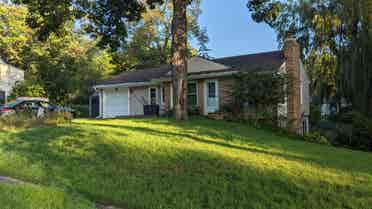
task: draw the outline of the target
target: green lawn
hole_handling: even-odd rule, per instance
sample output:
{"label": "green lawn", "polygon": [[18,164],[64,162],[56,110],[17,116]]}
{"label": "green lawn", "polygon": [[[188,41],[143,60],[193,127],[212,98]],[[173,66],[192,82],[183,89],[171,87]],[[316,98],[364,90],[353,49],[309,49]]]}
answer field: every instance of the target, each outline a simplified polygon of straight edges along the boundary
{"label": "green lawn", "polygon": [[[70,125],[4,132],[0,132],[0,174],[14,177],[48,187],[56,188],[68,194],[75,193],[89,200],[113,204],[128,209],[247,209],[294,208],[335,209],[339,208],[372,209],[372,154],[308,143],[277,136],[267,131],[254,129],[245,125],[197,118],[193,118],[190,122],[177,123],[168,119],[89,120],[76,120]],[[55,201],[59,201],[59,196],[63,197],[62,193],[57,193]]]}
{"label": "green lawn", "polygon": [[0,201],[1,209],[95,209],[94,204],[82,198],[77,198],[76,196],[67,194],[67,193],[54,188],[50,188],[33,185],[18,185],[0,184]]}

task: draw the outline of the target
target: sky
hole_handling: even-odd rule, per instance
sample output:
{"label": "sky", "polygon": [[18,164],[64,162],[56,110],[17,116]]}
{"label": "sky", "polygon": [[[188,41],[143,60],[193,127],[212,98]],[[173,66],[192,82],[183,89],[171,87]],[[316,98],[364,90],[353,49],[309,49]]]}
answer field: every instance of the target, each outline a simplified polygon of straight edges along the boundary
{"label": "sky", "polygon": [[215,58],[238,55],[262,52],[274,50],[278,49],[275,32],[267,25],[263,23],[258,24],[252,20],[248,9],[246,6],[248,0],[202,0],[202,7],[203,13],[200,18],[199,21],[202,27],[206,27],[210,41],[208,46],[212,51],[208,53]]}

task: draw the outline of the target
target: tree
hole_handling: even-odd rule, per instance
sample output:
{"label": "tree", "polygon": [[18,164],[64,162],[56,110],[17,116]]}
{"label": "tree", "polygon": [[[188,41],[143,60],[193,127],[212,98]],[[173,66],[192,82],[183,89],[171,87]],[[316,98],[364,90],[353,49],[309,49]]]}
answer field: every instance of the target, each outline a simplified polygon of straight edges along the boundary
{"label": "tree", "polygon": [[[171,28],[173,16],[173,1],[168,0],[162,5],[158,6],[154,9],[145,12],[141,21],[129,24],[130,37],[127,43],[119,52],[115,53],[115,64],[119,67],[117,72],[135,69],[140,69],[162,65],[163,64],[171,64],[171,50],[172,32]],[[208,47],[206,46],[209,40],[205,30],[198,24],[198,18],[201,13],[200,5],[202,0],[196,0],[198,1],[193,1],[187,9],[187,19],[188,37],[197,41],[198,43],[198,48],[194,48],[188,44],[187,56],[195,56],[198,55],[208,57]]]}
{"label": "tree", "polygon": [[112,58],[108,51],[97,48],[95,40],[87,39],[85,35],[74,30],[72,22],[66,23],[64,27],[64,33],[56,36],[53,32],[43,43],[32,37],[36,32],[26,25],[27,9],[22,6],[17,6],[6,4],[0,4],[0,54],[6,61],[24,70],[26,77],[24,83],[19,83],[13,92],[13,98],[17,96],[44,96],[50,98],[53,102],[62,103],[83,103],[83,101],[88,101],[87,97],[91,92],[91,86],[96,82],[110,75],[114,70],[115,66],[111,64]]}
{"label": "tree", "polygon": [[32,39],[33,33],[32,29],[27,26],[25,22],[25,17],[27,13],[27,9],[23,7],[19,7],[10,5],[4,3],[0,3],[0,57],[8,63],[20,68],[24,69],[26,64],[22,58],[26,51],[27,46],[32,43]]}
{"label": "tree", "polygon": [[174,10],[173,14],[172,33],[172,58],[173,72],[172,70],[173,80],[174,98],[175,116],[177,120],[188,120],[187,107],[187,44],[187,15],[186,13],[188,2],[184,0],[173,0]]}
{"label": "tree", "polygon": [[[29,11],[28,23],[32,27],[37,29],[40,40],[45,40],[53,32],[61,31],[56,34],[62,34],[65,25],[69,20],[80,19],[83,23],[84,29],[94,37],[99,37],[99,46],[110,46],[112,50],[118,49],[126,42],[127,34],[127,23],[137,21],[141,18],[141,14],[146,10],[145,4],[141,1],[135,0],[123,0],[101,1],[81,0],[77,1],[73,0],[60,1],[44,0],[14,0],[14,2],[28,5]],[[187,7],[191,2],[191,0],[173,0],[172,43],[172,51],[173,81],[176,118],[180,120],[187,119],[187,52]],[[146,0],[147,4],[152,8],[158,3],[163,3],[163,0]]]}
{"label": "tree", "polygon": [[40,84],[36,84],[27,80],[26,81],[18,83],[15,85],[10,96],[10,99],[15,99],[18,97],[47,97],[47,94],[45,90]]}
{"label": "tree", "polygon": [[[28,25],[37,30],[37,32],[39,39],[45,41],[51,33],[62,34],[64,33],[64,27],[66,22],[80,20],[84,27],[85,31],[94,37],[99,37],[100,40],[98,44],[101,46],[109,46],[113,49],[117,49],[126,43],[126,39],[128,34],[127,27],[128,22],[131,22],[140,20],[142,14],[146,9],[144,1],[132,0],[113,0],[109,1],[93,0],[65,0],[61,1],[49,0],[13,0],[14,3],[27,5],[29,12],[27,20]],[[163,0],[146,0],[147,4],[152,8],[158,3],[163,3]]]}
{"label": "tree", "polygon": [[268,24],[278,32],[278,40],[283,41],[288,30],[294,30],[299,41],[303,49],[303,55],[306,59],[307,68],[312,76],[313,84],[313,89],[317,89],[319,94],[324,98],[333,98],[337,100],[344,98],[353,105],[353,109],[362,113],[372,115],[372,101],[371,99],[372,91],[372,60],[371,45],[372,47],[372,28],[371,30],[372,2],[369,0],[332,0],[320,1],[316,0],[306,1],[295,1],[263,0],[251,0],[248,4],[249,9],[253,12],[252,17],[258,22],[264,22]]}
{"label": "tree", "polygon": [[50,99],[55,102],[64,104],[73,102],[76,103],[81,103],[88,100],[88,96],[91,92],[91,87],[96,82],[106,77],[112,73],[115,67],[111,62],[112,58],[108,52],[96,48],[95,43],[73,32],[72,29],[64,28],[69,32],[62,36],[58,36],[51,34],[47,40],[34,45],[31,51],[31,56],[29,60],[35,72],[33,79],[44,87]]}

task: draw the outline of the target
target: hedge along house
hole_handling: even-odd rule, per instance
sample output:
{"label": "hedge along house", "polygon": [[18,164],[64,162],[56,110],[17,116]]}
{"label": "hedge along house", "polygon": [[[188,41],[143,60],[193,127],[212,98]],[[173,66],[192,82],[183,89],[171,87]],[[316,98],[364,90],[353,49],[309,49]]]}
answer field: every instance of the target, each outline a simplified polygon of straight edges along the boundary
{"label": "hedge along house", "polygon": [[[256,72],[259,68],[261,72],[271,72],[286,73],[290,75],[294,80],[286,100],[286,104],[278,104],[278,114],[286,117],[293,132],[302,133],[308,131],[309,124],[308,119],[309,113],[310,99],[309,86],[310,82],[300,59],[300,46],[294,38],[288,38],[285,42],[285,46],[283,51],[276,51],[254,54],[209,60],[198,57],[195,57],[188,60],[188,106],[197,107],[202,115],[206,115],[217,112],[225,105],[229,104],[232,100],[231,92],[234,81],[234,75],[241,72]],[[92,102],[91,112],[96,112],[99,118],[111,118],[127,116],[141,116],[145,114],[144,105],[154,105],[158,106],[161,114],[173,109],[173,102],[172,75],[172,68],[169,64],[157,68],[145,69],[125,72],[95,86],[96,93],[95,102]]]}
{"label": "hedge along house", "polygon": [[10,95],[13,88],[16,84],[16,83],[24,80],[24,71],[10,65],[6,63],[0,58],[0,105],[7,103],[7,97]]}

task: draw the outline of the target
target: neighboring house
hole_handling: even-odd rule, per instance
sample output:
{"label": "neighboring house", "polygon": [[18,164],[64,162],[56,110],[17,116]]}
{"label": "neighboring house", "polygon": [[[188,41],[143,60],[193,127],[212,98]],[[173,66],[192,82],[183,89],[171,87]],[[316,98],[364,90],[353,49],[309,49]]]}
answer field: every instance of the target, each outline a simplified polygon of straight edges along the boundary
{"label": "neighboring house", "polygon": [[[209,60],[198,57],[195,57],[188,60],[188,103],[192,106],[198,106],[204,116],[219,111],[223,106],[231,101],[231,90],[234,79],[233,75],[242,72],[267,72],[278,71],[278,73],[287,73],[292,74],[296,81],[294,87],[294,93],[289,94],[285,104],[280,104],[278,110],[278,114],[285,116],[294,123],[296,127],[294,131],[299,133],[308,131],[309,124],[308,120],[310,99],[309,86],[310,82],[300,59],[300,48],[295,39],[291,38],[286,41],[286,48],[282,51],[276,51],[254,54]],[[101,118],[112,118],[124,116],[139,116],[144,115],[144,105],[151,104],[159,105],[161,112],[165,112],[173,108],[173,92],[171,86],[171,66],[167,65],[156,68],[147,69],[125,72],[93,87],[96,91],[96,98],[93,103],[96,108],[92,107],[92,111]]]}
{"label": "neighboring house", "polygon": [[6,63],[0,58],[0,105],[7,103],[7,98],[11,93],[12,89],[17,82],[25,80],[24,79],[24,71],[10,65]]}

